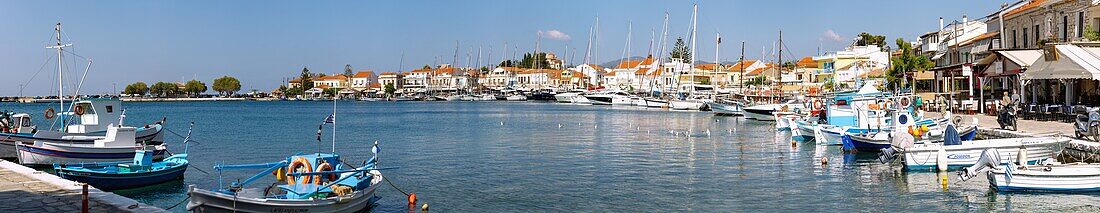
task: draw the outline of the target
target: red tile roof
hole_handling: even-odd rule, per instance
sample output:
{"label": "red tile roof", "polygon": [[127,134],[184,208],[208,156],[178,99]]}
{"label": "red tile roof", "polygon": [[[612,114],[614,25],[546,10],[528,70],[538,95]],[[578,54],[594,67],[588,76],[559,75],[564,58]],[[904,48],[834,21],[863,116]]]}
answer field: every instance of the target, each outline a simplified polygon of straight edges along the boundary
{"label": "red tile roof", "polygon": [[[742,62],[740,62],[728,68],[728,70],[733,71],[739,72],[743,69],[746,69],[757,62],[757,60],[745,60]],[[750,71],[752,70],[748,70],[746,71]]]}
{"label": "red tile roof", "polygon": [[714,70],[720,66],[717,64],[697,64],[699,65],[695,65],[695,68],[703,70]]}
{"label": "red tile roof", "polygon": [[1008,18],[1012,16],[1035,8],[1040,6],[1046,0],[1032,0],[1026,4],[1016,9],[1006,12],[1004,15],[1005,18]]}
{"label": "red tile roof", "polygon": [[816,68],[818,64],[814,61],[812,57],[807,56],[799,60],[796,64],[797,67],[808,68]]}
{"label": "red tile roof", "polygon": [[354,78],[368,78],[375,75],[373,71],[360,71],[354,75]]}

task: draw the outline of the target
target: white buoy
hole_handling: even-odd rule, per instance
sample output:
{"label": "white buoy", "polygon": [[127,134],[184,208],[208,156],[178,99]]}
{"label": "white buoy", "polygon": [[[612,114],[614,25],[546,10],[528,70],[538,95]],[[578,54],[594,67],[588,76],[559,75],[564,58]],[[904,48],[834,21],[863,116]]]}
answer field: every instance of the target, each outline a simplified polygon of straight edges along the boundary
{"label": "white buoy", "polygon": [[946,152],[942,146],[941,146],[937,152],[937,167],[938,171],[947,171],[948,167]]}
{"label": "white buoy", "polygon": [[717,123],[720,121],[717,119],[714,121]]}
{"label": "white buoy", "polygon": [[1024,166],[1022,165],[1027,165],[1028,161],[1028,155],[1027,150],[1025,147],[1021,147],[1018,152],[1018,165]]}
{"label": "white buoy", "polygon": [[563,126],[563,125],[559,123],[558,126],[559,129],[564,127]]}
{"label": "white buoy", "polygon": [[503,120],[502,122],[501,120],[500,125],[503,126],[504,124]]}
{"label": "white buoy", "polygon": [[708,128],[706,131],[706,133],[708,137],[711,136],[711,132]]}

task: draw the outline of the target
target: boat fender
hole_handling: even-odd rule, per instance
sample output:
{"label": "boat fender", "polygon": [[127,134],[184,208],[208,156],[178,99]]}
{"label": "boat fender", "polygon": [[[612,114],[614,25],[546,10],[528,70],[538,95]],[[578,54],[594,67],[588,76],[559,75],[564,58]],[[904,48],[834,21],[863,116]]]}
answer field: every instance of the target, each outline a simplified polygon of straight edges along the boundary
{"label": "boat fender", "polygon": [[1018,152],[1018,164],[1026,166],[1028,162],[1028,155],[1026,147],[1021,147]]}
{"label": "boat fender", "polygon": [[[332,171],[333,169],[332,165],[327,162],[322,162],[317,168],[315,171],[316,172]],[[317,185],[321,185],[323,180],[322,179],[319,175],[312,181]],[[337,179],[337,175],[335,174],[329,174],[328,177],[329,181],[336,181]]]}
{"label": "boat fender", "polygon": [[[295,184],[299,181],[295,178],[288,175],[290,173],[313,172],[312,165],[309,164],[308,160],[303,157],[295,157],[288,167],[288,173],[286,179],[287,183],[291,185]],[[312,181],[312,176],[305,175],[307,176],[301,176],[302,180],[301,184],[302,183],[308,183]]]}
{"label": "boat fender", "polygon": [[947,161],[946,152],[943,146],[940,146],[940,147],[937,152],[937,167],[938,171],[947,171],[948,167]]}
{"label": "boat fender", "polygon": [[85,108],[82,106],[80,105],[78,105],[74,107],[74,113],[79,116],[84,115],[85,113]]}
{"label": "boat fender", "polygon": [[822,156],[821,160],[820,160],[822,165],[827,165],[828,163],[828,158],[826,156]]}
{"label": "boat fender", "polygon": [[273,175],[275,175],[277,180],[277,181],[282,182],[287,180],[286,175],[286,168],[279,167],[276,171],[273,171]]}
{"label": "boat fender", "polygon": [[421,208],[422,212],[428,212],[429,208],[428,204],[426,203],[424,204],[423,204]]}
{"label": "boat fender", "polygon": [[48,108],[44,113],[44,117],[47,119],[53,119],[55,116],[55,110],[52,108]]}

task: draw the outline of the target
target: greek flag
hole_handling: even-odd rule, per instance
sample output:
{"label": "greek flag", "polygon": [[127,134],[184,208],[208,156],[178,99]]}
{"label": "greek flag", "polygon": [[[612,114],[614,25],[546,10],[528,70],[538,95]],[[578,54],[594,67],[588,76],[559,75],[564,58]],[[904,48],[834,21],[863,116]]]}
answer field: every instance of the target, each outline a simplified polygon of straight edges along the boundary
{"label": "greek flag", "polygon": [[335,114],[336,113],[332,114],[325,118],[323,122],[327,124],[330,123],[335,123]]}
{"label": "greek flag", "polygon": [[1010,164],[1005,164],[1005,173],[1004,175],[1006,183],[1010,183],[1013,175],[1013,167],[1014,167],[1012,163],[1008,163]]}

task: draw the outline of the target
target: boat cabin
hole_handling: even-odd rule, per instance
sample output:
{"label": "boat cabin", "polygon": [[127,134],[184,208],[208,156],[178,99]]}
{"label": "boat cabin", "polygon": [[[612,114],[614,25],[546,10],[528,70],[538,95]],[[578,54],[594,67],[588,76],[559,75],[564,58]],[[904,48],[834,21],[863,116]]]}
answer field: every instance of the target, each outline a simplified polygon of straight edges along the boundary
{"label": "boat cabin", "polygon": [[66,131],[69,133],[94,133],[107,131],[108,127],[112,124],[116,126],[120,126],[122,121],[122,105],[120,100],[111,98],[83,98],[76,101],[72,110],[65,113],[67,115],[76,116],[80,119],[75,119],[74,123],[67,126]]}
{"label": "boat cabin", "polygon": [[33,123],[29,114],[25,113],[18,113],[10,115],[10,120],[4,120],[3,126],[7,128],[5,133],[30,133],[32,134],[36,131],[36,127]]}

